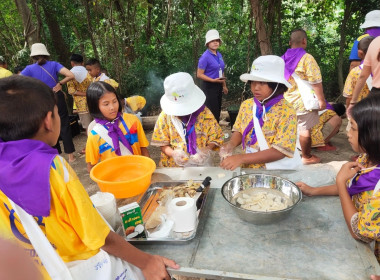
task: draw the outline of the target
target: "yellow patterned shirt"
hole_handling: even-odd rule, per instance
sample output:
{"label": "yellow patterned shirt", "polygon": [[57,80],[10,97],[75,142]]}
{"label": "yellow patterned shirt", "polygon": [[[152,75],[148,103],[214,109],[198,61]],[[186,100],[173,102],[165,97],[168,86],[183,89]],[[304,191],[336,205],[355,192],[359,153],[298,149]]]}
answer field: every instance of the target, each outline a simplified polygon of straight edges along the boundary
{"label": "yellow patterned shirt", "polygon": [[[272,147],[279,151],[288,157],[293,157],[296,146],[297,130],[297,119],[295,110],[292,107],[284,98],[276,104],[272,106],[266,114],[266,119],[263,125],[262,130],[269,147]],[[253,98],[252,98],[242,102],[239,112],[232,130],[240,133],[243,135],[245,129],[249,123],[253,118],[252,105],[253,107]],[[242,167],[255,168],[264,168],[266,164],[251,164],[245,165]],[[247,147],[252,135],[253,128],[242,141],[245,141],[245,147]],[[258,142],[254,143],[249,146],[256,150],[260,150]]]}
{"label": "yellow patterned shirt", "polygon": [[[311,84],[317,84],[322,82],[322,78],[319,66],[313,56],[307,53],[299,61],[295,70],[296,74],[303,80],[307,81]],[[293,108],[296,110],[297,114],[300,114],[308,112],[305,108],[300,94],[296,82],[291,75],[288,81],[292,86],[285,92],[284,97],[288,102],[292,104]]]}
{"label": "yellow patterned shirt", "polygon": [[67,83],[69,95],[70,94],[73,96],[76,107],[78,113],[87,113],[88,111],[87,101],[86,96],[74,96],[75,91],[80,91],[86,93],[87,89],[92,82],[92,77],[88,74],[87,73],[87,77],[80,83],[74,79],[75,80],[72,80]]}
{"label": "yellow patterned shirt", "polygon": [[[369,242],[375,240],[375,255],[379,263],[380,261],[380,248],[379,244],[380,238],[380,192],[377,192],[374,196],[372,190],[370,191],[365,191],[357,194],[352,197],[353,202],[356,209],[357,209],[358,213],[353,216],[351,220],[351,226],[354,233],[357,236],[364,242]],[[358,162],[362,164],[364,167],[368,167],[368,161],[367,156],[364,154],[359,156]]]}
{"label": "yellow patterned shirt", "polygon": [[[210,110],[206,107],[198,116],[195,125],[195,130],[197,137],[197,147],[200,148],[206,147],[209,143],[214,143],[219,146],[223,143],[223,132]],[[180,149],[187,152],[187,147],[185,142],[184,142],[172,123],[169,116],[162,111],[158,118],[153,132],[151,144],[153,146],[165,146],[169,145],[172,149]],[[168,167],[177,167],[177,166],[172,157],[169,157],[161,151],[161,156],[159,166]]]}
{"label": "yellow patterned shirt", "polygon": [[[358,79],[362,70],[359,66],[357,66],[352,69],[349,73],[346,79],[343,91],[343,96],[347,98],[352,98],[352,94],[355,87]],[[370,91],[366,82],[365,84],[362,90],[361,90],[357,101],[359,101],[368,96],[368,95]]]}
{"label": "yellow patterned shirt", "polygon": [[316,147],[325,146],[325,140],[322,131],[323,127],[327,121],[328,122],[333,116],[338,115],[332,110],[328,110],[324,112],[319,116],[319,123],[312,128],[311,133],[311,138],[312,144],[311,142],[312,147]]}

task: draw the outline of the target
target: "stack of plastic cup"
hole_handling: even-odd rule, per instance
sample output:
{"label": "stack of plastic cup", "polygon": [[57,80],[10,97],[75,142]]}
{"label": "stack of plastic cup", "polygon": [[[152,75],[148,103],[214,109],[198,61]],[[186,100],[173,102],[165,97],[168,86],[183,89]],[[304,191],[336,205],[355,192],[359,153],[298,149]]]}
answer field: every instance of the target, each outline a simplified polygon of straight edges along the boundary
{"label": "stack of plastic cup", "polygon": [[116,205],[116,200],[113,194],[105,192],[98,192],[90,197],[95,207],[96,207],[103,217],[113,229],[115,229],[118,219],[118,213]]}

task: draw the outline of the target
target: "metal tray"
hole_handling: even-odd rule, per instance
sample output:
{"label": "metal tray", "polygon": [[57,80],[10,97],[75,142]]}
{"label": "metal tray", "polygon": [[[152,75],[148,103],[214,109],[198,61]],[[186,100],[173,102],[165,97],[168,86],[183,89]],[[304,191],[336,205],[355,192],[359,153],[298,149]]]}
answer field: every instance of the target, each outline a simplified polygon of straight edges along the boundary
{"label": "metal tray", "polygon": [[[135,244],[164,243],[171,243],[169,244],[187,242],[195,238],[196,235],[199,230],[199,224],[205,224],[201,222],[205,217],[204,211],[210,186],[207,186],[203,191],[203,197],[204,198],[200,197],[201,201],[200,207],[198,211],[198,218],[196,222],[196,226],[194,230],[189,232],[183,233],[179,233],[172,231],[168,237],[164,238],[153,238],[149,237],[145,238],[126,238],[126,240],[130,242]],[[157,201],[156,201],[161,191],[165,189],[172,188],[181,184],[185,184],[188,180],[182,181],[175,181],[159,182],[151,184],[145,193],[138,202],[141,208],[143,219],[145,222],[155,210],[158,205]],[[194,182],[200,183],[203,181],[194,180]]]}

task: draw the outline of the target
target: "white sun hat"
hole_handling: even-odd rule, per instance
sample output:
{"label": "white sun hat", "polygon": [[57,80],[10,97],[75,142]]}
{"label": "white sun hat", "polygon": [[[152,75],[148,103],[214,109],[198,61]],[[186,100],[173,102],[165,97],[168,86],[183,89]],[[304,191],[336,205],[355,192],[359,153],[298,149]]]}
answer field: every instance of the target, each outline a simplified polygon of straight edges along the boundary
{"label": "white sun hat", "polygon": [[36,43],[31,46],[31,53],[30,55],[31,57],[41,55],[50,56],[45,45],[41,43]]}
{"label": "white sun hat", "polygon": [[221,41],[222,43],[222,40],[221,39],[218,31],[214,29],[207,31],[205,38],[206,36],[205,46],[207,46],[207,42],[208,43],[214,40],[218,40],[217,39]]}
{"label": "white sun hat", "polygon": [[167,77],[164,81],[164,88],[165,92],[160,101],[161,107],[164,112],[168,115],[179,116],[183,116],[188,115],[194,112],[200,108],[204,104],[206,97],[202,90],[195,84],[191,75],[187,73],[183,72],[178,72]]}
{"label": "white sun hat", "polygon": [[378,27],[380,27],[380,10],[374,10],[366,14],[364,23],[359,27],[363,28]]}
{"label": "white sun hat", "polygon": [[264,56],[261,56],[253,61],[250,73],[241,74],[240,78],[243,82],[252,81],[272,82],[279,83],[283,84],[289,88],[291,87],[291,84],[286,80],[284,75],[285,63],[281,57],[273,55],[268,55]]}

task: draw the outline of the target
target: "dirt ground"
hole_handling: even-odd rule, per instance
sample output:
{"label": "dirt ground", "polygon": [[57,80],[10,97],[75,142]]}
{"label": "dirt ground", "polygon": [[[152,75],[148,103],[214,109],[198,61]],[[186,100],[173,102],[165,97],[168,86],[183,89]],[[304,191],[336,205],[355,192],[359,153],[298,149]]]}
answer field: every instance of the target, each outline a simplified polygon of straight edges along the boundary
{"label": "dirt ground", "polygon": [[[355,154],[351,149],[351,147],[347,140],[346,133],[347,119],[344,119],[340,131],[330,142],[335,146],[337,146],[337,150],[332,152],[320,152],[313,148],[313,153],[322,159],[322,164],[324,164],[336,161],[347,161]],[[76,150],[76,161],[71,164],[90,196],[99,190],[98,186],[90,179],[89,174],[86,169],[85,156],[78,153],[85,147],[86,139],[86,134],[83,132],[74,138],[74,142]],[[160,155],[160,151],[158,147],[149,146],[148,149],[153,160],[158,164]],[[228,122],[223,119],[220,123],[225,134],[231,136],[231,130]],[[216,152],[213,157],[214,166],[218,166],[220,162],[219,156]],[[150,140],[152,135],[152,130],[145,130],[148,140]],[[63,156],[67,159],[67,155],[63,154]]]}

